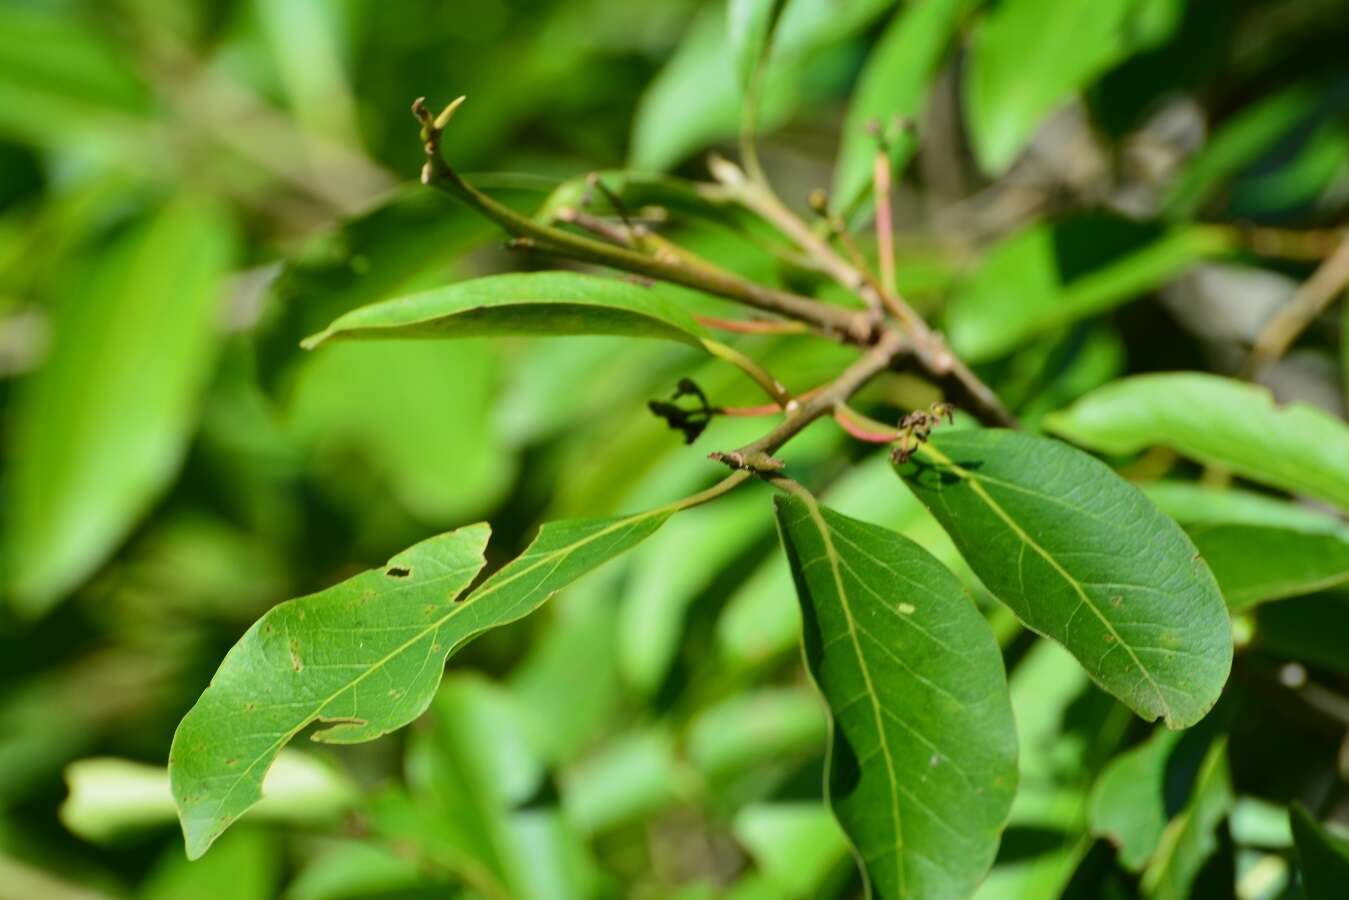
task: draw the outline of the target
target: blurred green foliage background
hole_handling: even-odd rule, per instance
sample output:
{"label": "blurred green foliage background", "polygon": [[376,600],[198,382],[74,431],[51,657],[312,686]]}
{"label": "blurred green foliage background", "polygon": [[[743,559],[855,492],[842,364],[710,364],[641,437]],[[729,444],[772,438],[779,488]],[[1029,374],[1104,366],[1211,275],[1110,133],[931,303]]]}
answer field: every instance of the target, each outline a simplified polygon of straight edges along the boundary
{"label": "blurred green foliage background", "polygon": [[[421,159],[409,102],[468,94],[446,145],[458,168],[519,209],[536,209],[560,180],[600,169],[672,170],[701,178],[706,150],[733,151],[741,107],[722,3],[690,0],[5,0],[0,5],[0,398],[4,406],[3,622],[0,626],[0,897],[294,898],[419,897],[847,897],[858,890],[844,841],[818,798],[825,718],[800,669],[795,602],[762,495],[747,493],[683,515],[633,555],[566,592],[536,616],[483,638],[453,660],[441,697],[419,726],[371,745],[293,749],[272,801],[198,863],[187,865],[161,770],[174,728],[234,640],[268,607],[366,568],[427,535],[479,519],[492,521],[494,563],[510,558],[544,518],[632,511],[701,487],[715,474],[702,449],[739,445],[761,425],[719,418],[693,449],[644,409],[689,374],[720,404],[760,402],[743,376],[679,348],[609,339],[344,344],[306,355],[297,342],[349,308],[400,292],[543,262],[507,252],[490,224],[414,183]],[[897,142],[900,283],[1029,425],[1122,374],[1187,368],[1232,373],[1266,317],[1332,248],[1349,203],[1349,9],[1342,0],[791,0],[779,34],[761,116],[764,164],[792,202],[825,184],[847,205],[866,192],[865,121],[901,113],[918,124]],[[1297,609],[1279,603],[1238,619],[1247,645],[1223,721],[1237,787],[1231,826],[1196,861],[1204,896],[1277,897],[1290,888],[1286,826],[1271,810],[1296,798],[1343,810],[1349,596],[1331,593]],[[1134,882],[1086,827],[1087,794],[1106,761],[1148,734],[1053,647],[1036,644],[989,608],[1005,645],[1022,742],[1023,797],[984,897],[1134,896]],[[792,464],[837,509],[912,535],[978,587],[944,534],[875,457],[823,422],[791,449]],[[1339,324],[1325,316],[1265,378],[1277,395],[1343,413],[1346,376]],[[804,279],[747,232],[677,219],[671,233],[716,261],[770,283]],[[745,343],[801,391],[826,379],[849,358],[842,348],[757,337]],[[1134,478],[1223,479],[1165,451],[1117,459]],[[1315,700],[1288,700],[1287,661],[1319,682]],[[917,405],[935,396],[915,379],[895,377],[882,390]],[[1208,496],[1198,487],[1167,508],[1181,520]]]}

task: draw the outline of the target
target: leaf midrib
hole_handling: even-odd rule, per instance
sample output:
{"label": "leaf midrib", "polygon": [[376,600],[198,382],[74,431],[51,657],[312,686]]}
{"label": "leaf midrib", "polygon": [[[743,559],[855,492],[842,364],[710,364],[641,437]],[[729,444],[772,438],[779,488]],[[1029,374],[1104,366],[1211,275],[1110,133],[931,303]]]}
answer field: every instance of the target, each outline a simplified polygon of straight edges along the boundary
{"label": "leaf midrib", "polygon": [[[299,731],[318,718],[323,709],[344,692],[353,688],[407,649],[445,625],[455,616],[482,598],[493,595],[505,587],[558,557],[565,558],[581,547],[629,524],[649,517],[664,510],[655,510],[620,520],[574,543],[539,556],[536,561],[495,585],[488,585],[472,594],[460,603],[454,603],[446,614],[419,631],[411,638],[389,652],[347,683],[317,703],[313,710],[297,726],[281,735],[278,739],[254,757],[247,767],[241,771],[218,803],[210,819],[218,819],[225,804],[238,786],[269,753],[292,740]],[[449,573],[418,583],[416,587],[424,587],[452,577],[454,573]],[[213,830],[212,839],[224,831],[222,827]]]}
{"label": "leaf midrib", "polygon": [[[1004,510],[984,487],[978,476],[962,467],[928,442],[921,448],[920,453],[932,457],[937,463],[947,466],[955,474],[970,485],[971,490],[1016,534],[1023,544],[1032,548],[1059,574],[1078,596],[1082,604],[1086,606],[1106,628],[1116,644],[1124,649],[1154,693],[1168,722],[1173,719],[1173,711],[1156,680],[1143,664],[1130,644],[1126,643],[1114,626],[1092,601],[1082,584],[1065,569],[1052,554],[1040,545]],[[1065,630],[1064,641],[1069,637]]]}
{"label": "leaf midrib", "polygon": [[903,852],[903,843],[897,779],[889,749],[882,711],[858,635],[857,624],[849,603],[848,594],[843,583],[840,559],[834,546],[830,530],[814,497],[802,490],[797,496],[803,500],[824,544],[827,559],[848,627],[849,635],[863,678],[867,696],[870,701],[890,788],[891,816],[894,824],[896,872],[901,895],[907,894]]}

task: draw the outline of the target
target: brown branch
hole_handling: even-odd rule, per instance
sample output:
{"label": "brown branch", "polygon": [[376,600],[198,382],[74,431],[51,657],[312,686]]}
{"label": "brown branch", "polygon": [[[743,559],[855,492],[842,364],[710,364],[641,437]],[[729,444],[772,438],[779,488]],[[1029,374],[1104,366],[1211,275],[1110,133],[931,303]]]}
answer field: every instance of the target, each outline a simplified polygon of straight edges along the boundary
{"label": "brown branch", "polygon": [[693,266],[680,256],[671,254],[647,254],[546,225],[522,215],[465,182],[444,159],[439,149],[444,129],[462,97],[433,119],[420,98],[412,108],[422,125],[422,136],[427,158],[421,181],[464,201],[518,239],[526,239],[539,249],[724,297],[763,311],[811,324],[822,333],[867,346],[875,340],[875,319],[865,314],[824,305],[812,299],[752,282],[713,265]]}
{"label": "brown branch", "polygon": [[1315,271],[1309,279],[1300,286],[1291,299],[1270,318],[1259,334],[1246,364],[1245,371],[1248,377],[1255,374],[1281,357],[1305,328],[1342,293],[1349,282],[1349,236],[1342,236],[1340,243]]}
{"label": "brown branch", "polygon": [[835,281],[861,298],[872,308],[885,308],[894,316],[900,329],[909,340],[913,357],[925,373],[956,398],[961,405],[986,424],[1016,427],[1016,421],[994,392],[976,376],[968,366],[950,351],[941,335],[935,331],[897,294],[878,292],[874,284],[815,233],[773,194],[747,179],[738,168],[724,159],[713,158],[710,165],[714,176],[747,207],[775,226],[807,252]]}
{"label": "brown branch", "polygon": [[875,376],[889,368],[897,357],[906,351],[906,340],[898,333],[891,330],[884,333],[878,342],[827,386],[800,402],[797,409],[764,436],[733,451],[711,453],[710,458],[724,463],[734,469],[747,469],[761,474],[779,471],[783,464],[771,455],[820,417],[830,415]]}

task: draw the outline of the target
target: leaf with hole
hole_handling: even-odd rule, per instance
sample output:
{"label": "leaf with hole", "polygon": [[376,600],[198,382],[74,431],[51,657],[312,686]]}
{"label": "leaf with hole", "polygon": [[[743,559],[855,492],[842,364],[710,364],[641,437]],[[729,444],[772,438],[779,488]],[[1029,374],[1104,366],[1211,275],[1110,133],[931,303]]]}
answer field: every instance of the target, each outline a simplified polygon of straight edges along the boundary
{"label": "leaf with hole", "polygon": [[427,708],[439,683],[446,658],[478,634],[528,615],[563,587],[649,536],[671,516],[673,506],[625,517],[547,522],[525,552],[464,598],[459,597],[482,568],[489,530],[483,523],[433,537],[393,557],[386,566],[367,571],[323,591],[278,605],[257,621],[228,654],[206,691],[179,725],[170,754],[171,781],[190,857],[198,858],[233,821],[260,798],[261,781],[281,748],[313,722],[330,723],[312,738],[336,744],[369,741],[409,723]]}
{"label": "leaf with hole", "polygon": [[1154,507],[1143,494],[1096,459],[1056,441],[1005,430],[937,431],[909,462],[897,467],[905,482],[940,521],[982,582],[1031,628],[1065,645],[1096,682],[1148,721],[1162,716],[1169,727],[1184,728],[1202,718],[1221,694],[1232,662],[1232,637],[1227,612],[1214,578],[1183,530]]}
{"label": "leaf with hole", "polygon": [[302,342],[308,350],[335,339],[410,338],[439,339],[497,335],[607,335],[672,340],[703,349],[703,330],[686,311],[661,296],[656,290],[631,282],[576,273],[559,271],[488,276],[361,307],[336,319],[328,328]]}
{"label": "leaf with hole", "polygon": [[1215,375],[1199,373],[1171,373],[1128,377],[1094,391],[1067,408],[1046,418],[1045,426],[1057,435],[1102,453],[1129,454],[1160,444],[1204,464],[1224,468],[1237,475],[1297,494],[1305,494],[1349,510],[1349,425],[1318,409],[1301,404],[1279,405],[1267,389]]}
{"label": "leaf with hole", "polygon": [[1001,656],[989,628],[956,577],[914,543],[886,529],[838,515],[804,494],[776,498],[778,523],[802,607],[806,656],[811,675],[830,707],[832,722],[824,789],[833,811],[855,848],[871,891],[883,898],[951,898],[968,896],[992,864],[1016,787],[1016,737]]}

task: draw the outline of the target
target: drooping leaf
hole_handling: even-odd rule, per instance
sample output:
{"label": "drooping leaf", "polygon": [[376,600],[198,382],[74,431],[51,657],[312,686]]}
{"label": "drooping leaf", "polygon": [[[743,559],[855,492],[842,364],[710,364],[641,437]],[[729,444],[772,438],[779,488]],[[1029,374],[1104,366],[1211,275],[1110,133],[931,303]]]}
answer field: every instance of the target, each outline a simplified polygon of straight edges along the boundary
{"label": "drooping leaf", "polygon": [[7,437],[10,460],[5,507],[9,591],[18,612],[36,616],[90,575],[127,535],[176,474],[191,431],[197,399],[214,364],[221,281],[232,254],[231,226],[213,207],[180,197],[118,239],[86,266],[76,266],[56,296],[50,350],[42,366],[22,384]]}
{"label": "drooping leaf", "polygon": [[1135,0],[1004,0],[993,7],[974,34],[964,86],[966,120],[980,166],[991,175],[999,174],[1009,167],[1044,119],[1129,51],[1132,45],[1131,18]]}
{"label": "drooping leaf", "polygon": [[479,633],[526,616],[561,588],[650,535],[671,516],[673,506],[627,517],[546,523],[526,551],[462,600],[457,599],[481,568],[489,529],[480,524],[431,538],[397,555],[384,567],[370,570],[321,592],[281,604],[255,623],[226,657],[210,686],[178,727],[170,756],[170,774],[190,857],[198,858],[235,818],[259,799],[262,779],[279,749],[313,721],[333,723],[312,736],[317,740],[344,744],[371,740],[411,722],[431,703],[446,657]]}
{"label": "drooping leaf", "polygon": [[750,85],[756,71],[766,58],[779,19],[787,0],[729,0],[727,7],[727,25],[730,48],[742,89]]}
{"label": "drooping leaf", "polygon": [[487,335],[610,335],[671,340],[702,348],[702,329],[686,312],[645,287],[627,281],[561,271],[488,276],[366,306],[339,317],[327,329],[303,341],[308,350],[330,340],[360,338],[454,338]]}
{"label": "drooping leaf", "polygon": [[1199,770],[1190,799],[1183,810],[1166,827],[1157,850],[1144,872],[1141,881],[1142,893],[1151,900],[1189,900],[1194,882],[1205,863],[1219,846],[1215,831],[1230,811],[1234,798],[1227,760],[1227,740],[1221,738],[1211,747]]}
{"label": "drooping leaf", "polygon": [[1037,223],[997,244],[965,283],[958,288],[948,312],[948,329],[953,348],[966,359],[976,362],[998,357],[1030,338],[1117,306],[1167,282],[1200,260],[1223,252],[1230,238],[1218,231],[1200,226],[1164,227],[1091,213],[1058,221]]}
{"label": "drooping leaf", "polygon": [[1004,430],[940,431],[898,470],[908,485],[941,522],[980,579],[1031,628],[1064,644],[1099,684],[1147,720],[1163,717],[1170,728],[1183,728],[1201,719],[1217,699],[1229,673],[1232,655],[1231,627],[1218,586],[1187,536],[1137,490],[1096,459],[1053,440]]}
{"label": "drooping leaf", "polygon": [[1132,871],[1141,871],[1160,841],[1168,820],[1166,801],[1167,764],[1183,732],[1159,728],[1146,742],[1116,757],[1102,773],[1093,786],[1089,802],[1089,819],[1092,832],[1108,839],[1118,847],[1118,858],[1123,866]]}
{"label": "drooping leaf", "polygon": [[[852,97],[844,125],[833,184],[832,201],[836,209],[849,210],[870,184],[877,141],[867,128],[875,120],[884,127],[895,117],[915,120],[921,113],[933,78],[964,12],[972,5],[971,0],[926,0],[920,3],[905,5],[894,17],[873,48]],[[888,147],[892,167],[901,168],[916,150],[916,143],[907,132],[889,136]]]}
{"label": "drooping leaf", "polygon": [[1290,820],[1301,884],[1309,900],[1334,900],[1342,896],[1349,881],[1349,837],[1333,833],[1316,820],[1301,803],[1294,803],[1290,809]]}
{"label": "drooping leaf", "polygon": [[965,897],[991,865],[1016,785],[1015,731],[999,651],[987,626],[957,579],[917,545],[886,529],[853,520],[819,506],[812,497],[795,495],[775,500],[779,525],[803,609],[806,655],[812,675],[830,707],[833,721],[826,778],[826,797],[860,857],[866,879],[879,898]]}
{"label": "drooping leaf", "polygon": [[1221,466],[1240,476],[1295,493],[1307,494],[1349,510],[1349,426],[1320,410],[1300,404],[1277,406],[1268,389],[1201,372],[1133,376],[1098,389],[1065,410],[1046,418],[1045,426],[1056,434],[1100,452],[1126,454],[1154,445],[1166,446],[1207,465]]}
{"label": "drooping leaf", "polygon": [[1264,601],[1313,593],[1349,582],[1349,540],[1334,533],[1308,533],[1292,529],[1245,525],[1215,525],[1190,528],[1188,533],[1212,570],[1230,610],[1239,610]]}

